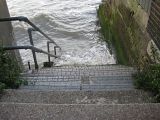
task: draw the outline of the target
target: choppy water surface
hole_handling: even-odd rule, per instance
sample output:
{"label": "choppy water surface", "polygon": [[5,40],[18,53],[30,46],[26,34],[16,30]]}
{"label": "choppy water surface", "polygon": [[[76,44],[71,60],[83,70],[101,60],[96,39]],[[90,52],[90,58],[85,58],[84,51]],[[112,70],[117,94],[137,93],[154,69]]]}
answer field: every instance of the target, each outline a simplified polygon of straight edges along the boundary
{"label": "choppy water surface", "polygon": [[[63,50],[61,59],[56,59],[56,65],[75,64],[99,65],[106,64],[115,64],[114,55],[111,55],[105,43],[101,41],[100,35],[98,34],[97,29],[96,23],[97,19],[96,10],[101,2],[101,0],[7,0],[11,16],[26,16],[42,30],[48,35],[52,38],[61,46]],[[29,45],[29,40],[28,36],[27,31],[28,26],[23,23],[14,22],[16,23],[13,23],[15,35],[17,40],[18,45]],[[44,50],[47,50],[46,45],[46,39],[39,34],[36,33],[33,35],[34,39],[35,46]],[[20,52],[22,56],[23,62],[26,63],[30,60],[33,64],[32,55],[30,50],[21,50]],[[37,54],[38,61],[41,63],[47,60],[47,56],[42,54]]]}

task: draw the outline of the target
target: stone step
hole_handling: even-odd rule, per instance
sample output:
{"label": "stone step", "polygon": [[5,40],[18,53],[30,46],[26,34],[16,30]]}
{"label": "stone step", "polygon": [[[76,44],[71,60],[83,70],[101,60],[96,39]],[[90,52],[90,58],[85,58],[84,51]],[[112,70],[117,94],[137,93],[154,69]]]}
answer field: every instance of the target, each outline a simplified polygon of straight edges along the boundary
{"label": "stone step", "polygon": [[117,77],[115,76],[119,77],[118,76],[122,77],[125,76],[123,77],[128,76],[132,76],[132,74],[133,74],[137,71],[129,71],[131,70],[123,71],[116,71],[118,70],[112,71],[104,71],[98,70],[92,71],[94,70],[90,71],[83,71],[85,70],[79,71],[81,70],[73,71],[54,71],[56,70],[44,71],[40,70],[35,72],[29,73],[22,73],[21,75],[24,77],[45,77],[43,76],[48,77],[81,77],[85,76],[94,77],[107,76],[111,77],[109,76],[113,76]]}
{"label": "stone step", "polygon": [[121,67],[117,65],[112,65],[114,66],[108,65],[104,66],[89,66],[91,67],[87,66],[83,66],[79,67],[75,66],[70,66],[64,67],[66,66],[58,67],[47,68],[39,69],[37,72],[35,69],[34,73],[49,73],[64,72],[83,72],[81,73],[86,72],[107,72],[105,73],[110,72],[135,72],[136,70],[134,68],[130,67],[123,66],[123,68],[121,65]]}
{"label": "stone step", "polygon": [[84,81],[88,82],[86,81],[90,82],[88,81],[93,82],[107,82],[112,81],[119,82],[123,81],[124,83],[124,81],[128,82],[126,81],[132,82],[132,78],[133,80],[132,76],[100,76],[96,77],[90,76],[80,76],[82,77],[76,76],[59,76],[55,77],[57,76],[53,77],[39,76],[36,76],[32,77],[23,77],[21,78],[31,82],[33,81],[34,83],[34,81],[37,82],[75,82],[79,81],[86,82]]}
{"label": "stone step", "polygon": [[0,102],[21,103],[34,103],[53,104],[120,104],[139,103],[148,103],[153,101],[151,98],[151,94],[150,94],[146,92],[137,90],[123,91],[47,91],[41,91],[23,90],[6,90],[5,93],[0,100]]}
{"label": "stone step", "polygon": [[114,104],[116,105],[110,104],[101,104],[97,105],[93,104],[86,105],[86,104],[46,104],[24,103],[0,103],[0,119],[3,120],[159,120],[160,116],[160,104]]}
{"label": "stone step", "polygon": [[62,66],[58,67],[54,66],[50,68],[43,68],[40,70],[44,71],[42,70],[47,71],[53,71],[51,70],[60,71],[69,71],[67,70],[71,71],[84,70],[82,71],[87,70],[85,71],[94,70],[92,71],[97,70],[106,70],[104,71],[109,70],[123,70],[121,71],[126,70],[136,70],[132,67],[125,66],[113,65],[102,65],[104,66],[99,65],[95,66],[97,65],[94,65],[90,66]]}
{"label": "stone step", "polygon": [[[115,65],[107,65],[103,66],[80,66],[82,67],[78,66],[66,66],[58,67],[46,68],[40,69],[37,71],[35,70],[31,72],[36,75],[40,74],[39,75],[47,74],[51,75],[49,74],[60,75],[73,75],[71,74],[75,75],[76,74],[81,75],[85,74],[92,75],[96,74],[98,75],[103,73],[108,74],[121,74],[125,73],[127,74],[136,72],[136,70],[134,68],[130,67]],[[24,73],[21,75],[33,75],[29,73],[28,73]]]}
{"label": "stone step", "polygon": [[102,76],[96,77],[82,77],[84,78],[80,77],[48,77],[42,76],[44,77],[32,77],[22,78],[25,79],[29,82],[42,83],[46,82],[44,83],[56,83],[54,84],[58,83],[56,84],[61,83],[67,83],[65,84],[70,83],[71,85],[71,83],[75,84],[73,83],[92,84],[96,84],[94,83],[103,84],[110,84],[114,83],[118,84],[133,83],[132,78],[131,76],[108,76],[100,77]]}
{"label": "stone step", "polygon": [[125,72],[119,71],[121,72],[116,71],[112,72],[113,71],[106,71],[108,72],[103,71],[99,71],[95,72],[91,71],[93,72],[87,72],[83,71],[83,73],[78,72],[80,71],[76,72],[67,72],[69,71],[63,72],[65,71],[61,72],[57,72],[53,71],[54,72],[49,72],[45,71],[45,73],[40,73],[40,70],[39,73],[28,74],[26,73],[21,75],[28,77],[31,76],[29,77],[36,76],[34,77],[41,76],[51,77],[58,76],[62,77],[65,76],[130,76],[136,72]]}
{"label": "stone step", "polygon": [[74,77],[70,76],[60,77],[48,77],[42,76],[44,77],[39,76],[41,77],[31,77],[23,78],[28,81],[28,86],[23,86],[20,88],[25,89],[42,89],[63,90],[118,90],[116,89],[123,90],[134,89],[132,77],[130,76],[107,76],[91,77],[77,77],[79,76]]}
{"label": "stone step", "polygon": [[35,71],[28,73],[23,73],[21,78],[28,81],[28,86],[22,86],[21,89],[27,89],[38,90],[36,89],[43,90],[68,90],[77,90],[87,90],[85,91],[91,90],[95,90],[99,91],[106,90],[129,90],[134,89],[133,84],[132,74],[136,72],[135,68],[125,66],[117,65],[99,65],[95,66],[65,66],[48,68],[44,68],[39,70],[40,71]]}
{"label": "stone step", "polygon": [[126,79],[127,80],[119,80],[121,81],[115,80],[110,79],[112,80],[98,80],[100,81],[95,80],[91,80],[87,82],[87,81],[83,83],[81,83],[81,80],[55,80],[51,79],[43,80],[37,79],[35,82],[35,78],[34,80],[28,80],[28,85],[58,85],[56,86],[65,85],[63,86],[67,85],[65,86],[74,85],[88,85],[86,84],[93,85],[104,85],[102,86],[107,85],[112,85],[113,87],[114,83],[116,86],[117,84],[121,85],[128,84],[132,84],[133,82]]}
{"label": "stone step", "polygon": [[95,77],[88,77],[86,76],[82,77],[74,76],[76,77],[71,76],[67,76],[61,77],[63,76],[55,77],[50,77],[42,76],[39,76],[35,77],[24,77],[22,78],[28,80],[26,81],[35,82],[33,81],[42,82],[70,82],[85,81],[89,81],[98,82],[98,81],[102,82],[113,81],[118,82],[123,81],[127,81],[131,82],[132,81],[132,77],[130,76],[105,76],[101,77],[103,76]]}
{"label": "stone step", "polygon": [[45,69],[42,68],[41,70],[46,70],[44,71],[48,70],[49,71],[54,69],[55,70],[68,70],[66,71],[71,70],[134,70],[134,68],[132,67],[121,65],[114,64],[112,65],[106,64],[108,65],[83,65],[77,66],[79,65],[74,65],[60,66],[55,66],[51,68],[43,68]]}
{"label": "stone step", "polygon": [[37,90],[47,90],[62,91],[114,91],[123,90],[121,91],[130,90],[134,90],[134,86],[131,84],[120,84],[122,85],[116,84],[111,84],[103,85],[99,84],[91,85],[82,85],[78,84],[80,85],[68,84],[56,84],[54,85],[43,83],[43,85],[33,85],[21,86],[20,89],[24,89]]}

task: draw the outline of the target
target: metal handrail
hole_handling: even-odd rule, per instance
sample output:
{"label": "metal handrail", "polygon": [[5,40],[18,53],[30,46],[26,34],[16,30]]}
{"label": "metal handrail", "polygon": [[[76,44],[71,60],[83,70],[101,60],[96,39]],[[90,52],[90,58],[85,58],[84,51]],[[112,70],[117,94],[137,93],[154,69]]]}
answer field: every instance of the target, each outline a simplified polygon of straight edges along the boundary
{"label": "metal handrail", "polygon": [[[32,31],[36,31],[32,28],[29,28],[28,30],[29,40],[30,38],[30,43],[33,47],[34,45],[34,43],[32,37]],[[35,65],[35,69],[36,69],[40,68],[38,66],[38,64],[35,51],[33,49],[32,51],[33,58]]]}
{"label": "metal handrail", "polygon": [[18,17],[14,17],[4,18],[0,18],[0,22],[13,21],[22,21],[27,23],[31,26],[37,31],[47,38],[49,40],[54,43],[57,47],[61,48],[57,43],[48,36],[34,24],[26,17],[22,16]]}
{"label": "metal handrail", "polygon": [[[32,36],[32,32],[35,31],[36,31],[36,30],[32,28],[28,28],[28,31],[30,42],[31,45],[34,46],[34,44]],[[38,65],[36,55],[34,50],[32,50],[33,57],[35,65],[35,69],[38,69]],[[50,52],[50,48],[49,44],[52,43],[54,44],[55,43],[51,41],[47,41],[47,49],[49,54]],[[61,56],[57,56],[56,48],[59,48],[60,50],[62,49],[57,46],[54,46],[54,55],[58,57],[57,58]],[[51,62],[50,57],[52,56],[48,55],[48,61],[51,66]]]}
{"label": "metal handrail", "polygon": [[[50,52],[50,44],[53,42],[49,41],[47,43],[47,48],[49,54]],[[54,55],[58,56],[57,55],[56,49],[59,47],[55,46],[54,47]],[[51,62],[50,57],[48,54],[48,58],[49,64]],[[60,49],[61,51],[61,48]]]}
{"label": "metal handrail", "polygon": [[58,58],[58,56],[54,55],[51,54],[45,51],[40,49],[33,46],[3,46],[2,48],[5,50],[12,50],[21,49],[25,49],[25,50],[29,49],[33,50],[38,53],[42,53],[48,55],[52,57]]}
{"label": "metal handrail", "polygon": [[3,50],[10,50],[23,49],[27,50],[28,49],[32,50],[33,57],[34,59],[35,69],[38,69],[39,68],[38,63],[37,61],[35,52],[40,53],[42,53],[48,55],[49,64],[50,62],[51,64],[50,57],[53,57],[58,58],[59,56],[51,54],[50,53],[40,49],[33,46],[3,46],[3,48],[2,46]]}
{"label": "metal handrail", "polygon": [[[8,50],[23,49],[31,49],[32,51],[34,61],[35,65],[35,69],[38,69],[38,67],[39,69],[37,60],[36,56],[36,52],[38,52],[43,53],[48,55],[48,60],[51,65],[50,57],[54,57],[56,58],[60,57],[56,55],[56,48],[59,48],[61,51],[61,47],[53,40],[49,37],[43,32],[35,25],[26,17],[25,17],[21,16],[23,17],[18,17],[2,18],[1,17],[0,22],[13,21],[23,21],[27,23],[34,28],[28,28],[28,33],[30,41],[31,46],[12,46],[12,47],[10,46],[4,47],[4,50]],[[48,52],[46,52],[42,50],[35,47],[34,48],[34,44],[32,36],[32,31],[36,31],[40,32],[43,36],[47,38],[50,41],[47,41],[47,48]],[[52,43],[55,45],[54,48],[55,55],[50,54],[50,51],[49,44]]]}

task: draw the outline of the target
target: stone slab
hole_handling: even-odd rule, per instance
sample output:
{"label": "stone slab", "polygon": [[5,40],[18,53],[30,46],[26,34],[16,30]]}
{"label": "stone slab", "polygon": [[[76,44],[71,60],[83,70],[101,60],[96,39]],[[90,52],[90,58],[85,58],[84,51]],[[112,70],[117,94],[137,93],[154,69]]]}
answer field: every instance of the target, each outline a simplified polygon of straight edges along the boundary
{"label": "stone slab", "polygon": [[110,104],[104,105],[81,105],[65,104],[61,105],[51,104],[25,104],[5,103],[0,103],[0,119],[3,120],[159,120],[160,118],[160,104],[132,104],[112,105],[108,105]]}
{"label": "stone slab", "polygon": [[4,93],[4,94],[0,100],[0,102],[7,102],[26,103],[35,103],[54,104],[120,104],[139,103],[148,103],[153,101],[151,98],[151,94],[148,93],[143,91],[138,90],[122,91],[41,91],[23,90],[6,90]]}

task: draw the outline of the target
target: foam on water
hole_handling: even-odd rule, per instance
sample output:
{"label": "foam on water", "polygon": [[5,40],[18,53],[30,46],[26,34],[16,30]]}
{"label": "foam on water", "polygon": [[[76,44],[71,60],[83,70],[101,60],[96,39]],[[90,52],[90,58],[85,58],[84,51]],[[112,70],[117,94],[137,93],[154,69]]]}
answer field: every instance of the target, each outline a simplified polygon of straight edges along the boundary
{"label": "foam on water", "polygon": [[[97,65],[108,64],[115,64],[116,62],[114,55],[111,55],[107,47],[106,43],[102,42],[101,38],[97,31],[96,21],[97,21],[96,9],[102,1],[100,0],[31,0],[7,0],[11,16],[25,16],[27,17],[48,35],[54,39],[63,49],[62,56],[60,59],[54,60],[56,63],[56,65],[77,64]],[[23,23],[14,22],[16,23],[13,23],[16,40],[18,45],[29,45],[29,40],[28,35],[26,30],[29,26]],[[35,46],[44,50],[46,50],[46,39],[39,34],[36,33],[33,35],[34,39]],[[29,60],[33,64],[32,54],[31,54],[30,50],[21,50],[20,52],[24,63],[26,64]],[[41,62],[47,61],[47,56],[42,54],[37,54],[38,62],[43,63]]]}

